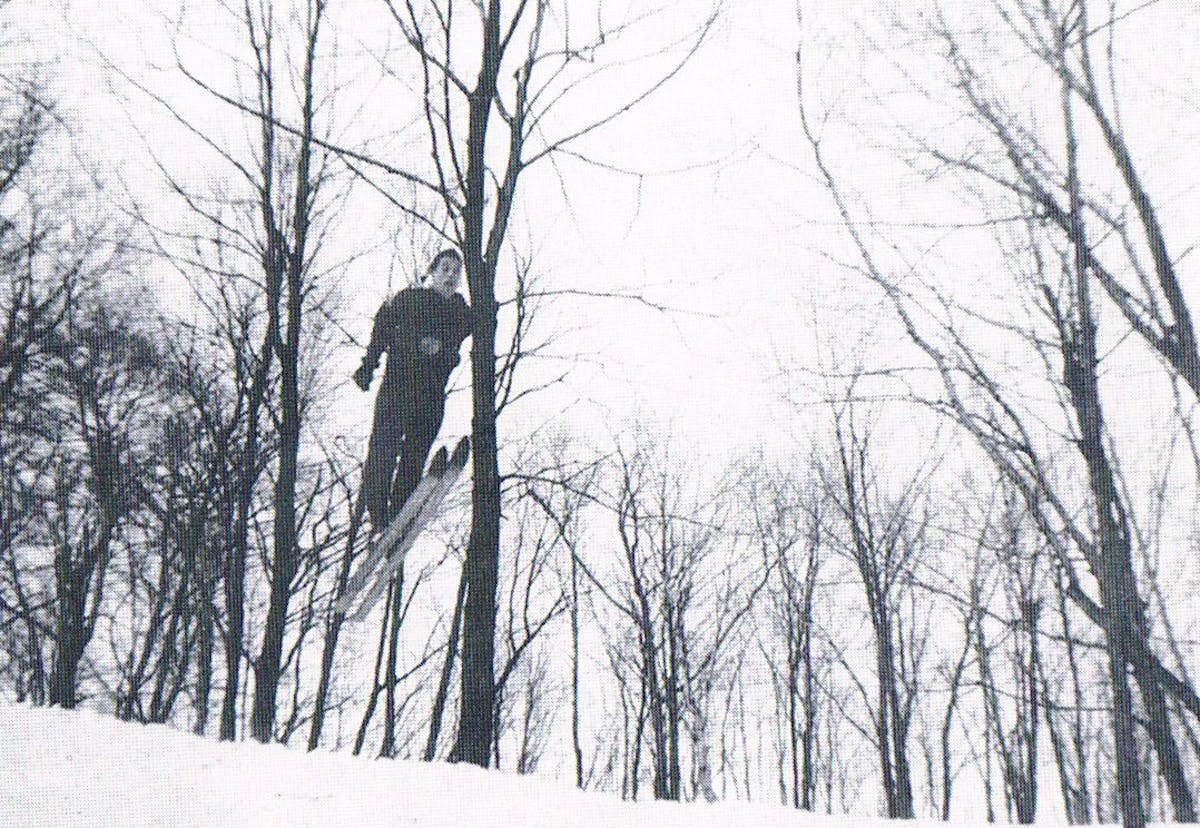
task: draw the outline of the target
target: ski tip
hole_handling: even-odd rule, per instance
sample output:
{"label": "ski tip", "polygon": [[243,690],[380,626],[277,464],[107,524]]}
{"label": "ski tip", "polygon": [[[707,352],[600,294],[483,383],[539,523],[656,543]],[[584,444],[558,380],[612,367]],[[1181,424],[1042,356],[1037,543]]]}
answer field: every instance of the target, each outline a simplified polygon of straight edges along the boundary
{"label": "ski tip", "polygon": [[[339,619],[339,623],[343,624],[356,625],[364,620],[366,613],[362,604],[355,606],[358,601],[357,596],[353,600],[347,601],[345,606],[339,606],[334,610],[333,614],[335,618]],[[366,609],[371,608],[367,605]]]}
{"label": "ski tip", "polygon": [[443,446],[438,450],[430,463],[427,473],[430,476],[436,476],[441,474],[447,468],[448,462],[448,458],[447,449]]}
{"label": "ski tip", "polygon": [[465,466],[468,457],[470,452],[470,439],[467,435],[461,438],[456,446],[450,459],[450,465],[461,468]]}

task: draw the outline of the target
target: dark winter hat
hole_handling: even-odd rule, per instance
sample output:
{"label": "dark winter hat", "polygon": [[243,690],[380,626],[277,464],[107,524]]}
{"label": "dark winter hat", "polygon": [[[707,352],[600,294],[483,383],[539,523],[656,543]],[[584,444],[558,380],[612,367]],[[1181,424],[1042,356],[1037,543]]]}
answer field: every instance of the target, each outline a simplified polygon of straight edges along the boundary
{"label": "dark winter hat", "polygon": [[439,252],[430,262],[430,270],[434,269],[446,259],[451,259],[460,266],[462,263],[462,258],[458,251],[452,248],[447,248]]}

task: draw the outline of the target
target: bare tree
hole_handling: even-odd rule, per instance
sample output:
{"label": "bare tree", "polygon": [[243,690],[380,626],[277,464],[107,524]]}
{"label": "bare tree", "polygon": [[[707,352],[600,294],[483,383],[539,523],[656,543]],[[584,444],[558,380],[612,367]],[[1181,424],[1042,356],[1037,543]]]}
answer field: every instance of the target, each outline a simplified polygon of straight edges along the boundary
{"label": "bare tree", "polygon": [[909,734],[921,679],[920,673],[926,635],[918,631],[919,622],[908,605],[914,593],[913,570],[925,540],[929,506],[923,504],[925,471],[917,471],[895,496],[886,493],[871,456],[871,427],[861,425],[856,416],[852,386],[845,404],[834,410],[835,459],[833,467],[822,472],[834,511],[844,531],[843,549],[855,566],[863,587],[872,634],[877,682],[876,700],[872,703],[865,687],[859,686],[872,718],[872,740],[879,756],[880,776],[888,818],[911,818],[915,815],[909,747]]}
{"label": "bare tree", "polygon": [[[389,0],[388,9],[416,59],[423,82],[423,108],[434,170],[430,176],[391,169],[435,199],[464,258],[472,308],[473,520],[467,555],[467,591],[464,609],[463,667],[458,738],[450,758],[487,766],[493,742],[495,603],[500,554],[501,477],[497,457],[497,276],[522,173],[539,161],[568,150],[569,146],[642,102],[678,72],[704,39],[711,17],[682,41],[682,57],[619,105],[581,125],[556,127],[553,118],[562,102],[605,71],[604,56],[636,20],[610,24],[599,14],[586,32],[580,29],[581,16],[568,14],[549,0],[518,3],[506,13],[497,0],[468,9],[440,0],[403,4]],[[478,52],[469,57],[450,47],[459,38],[478,37]]]}
{"label": "bare tree", "polygon": [[[817,717],[820,698],[817,685],[818,662],[814,657],[816,586],[822,558],[822,503],[815,488],[806,490],[792,476],[781,470],[764,469],[758,476],[751,472],[747,497],[754,524],[753,536],[761,548],[764,571],[771,573],[768,609],[773,637],[782,640],[783,658],[770,651],[766,658],[778,685],[779,715],[785,730],[785,745],[790,766],[791,806],[810,811],[815,810]],[[786,797],[787,786],[781,781],[781,793]]]}
{"label": "bare tree", "polygon": [[598,598],[594,601],[615,611],[620,624],[604,622],[609,631],[609,659],[622,691],[621,699],[632,726],[625,749],[629,782],[622,788],[636,799],[644,738],[648,742],[655,799],[681,799],[686,795],[683,770],[691,758],[691,795],[716,798],[711,749],[714,741],[713,708],[725,683],[734,679],[738,636],[768,575],[752,578],[721,556],[742,553],[722,531],[728,519],[728,492],[720,480],[699,482],[671,463],[668,452],[637,446],[630,451],[619,446],[613,466],[613,504],[622,559],[617,573],[601,574],[579,562]]}
{"label": "bare tree", "polygon": [[571,727],[576,786],[583,789],[586,783],[580,725],[580,661],[581,599],[586,596],[586,585],[581,585],[580,561],[583,508],[594,498],[600,464],[588,462],[572,466],[566,456],[568,446],[566,438],[557,441],[550,447],[547,467],[528,475],[524,495],[536,503],[553,525],[557,542],[563,546],[569,559],[565,592],[570,619],[571,639]]}
{"label": "bare tree", "polygon": [[[185,407],[183,413],[165,415],[150,453],[163,461],[154,465],[141,485],[146,508],[154,521],[145,527],[143,543],[131,548],[126,562],[127,593],[121,602],[128,615],[126,628],[110,630],[113,652],[118,653],[120,637],[129,636],[128,656],[117,664],[122,678],[116,697],[116,714],[121,718],[157,722],[169,721],[175,703],[185,688],[194,655],[196,659],[196,730],[205,731],[213,656],[215,567],[208,553],[214,508],[208,489],[206,445]],[[163,371],[173,370],[169,360],[163,359]]]}
{"label": "bare tree", "polygon": [[137,507],[140,499],[137,483],[146,459],[137,455],[135,438],[147,428],[147,399],[157,383],[157,357],[149,339],[111,306],[70,302],[63,332],[54,337],[50,373],[59,402],[59,430],[52,448],[52,491],[43,503],[47,532],[54,551],[54,663],[50,683],[49,702],[72,708],[78,699],[78,669],[101,616],[109,566],[121,527]]}
{"label": "bare tree", "polygon": [[[196,290],[210,316],[209,324],[177,342],[168,339],[169,359],[180,379],[181,393],[200,431],[196,436],[204,442],[207,459],[204,481],[213,502],[215,527],[206,554],[217,577],[208,597],[214,624],[218,626],[225,660],[225,683],[218,730],[221,739],[230,740],[236,737],[238,695],[241,685],[241,663],[248,656],[244,641],[246,567],[251,546],[250,531],[259,507],[259,482],[271,455],[270,443],[263,439],[261,416],[269,391],[269,339],[254,345],[255,301],[223,277],[228,246],[219,231],[215,236],[215,259],[209,284],[196,275],[197,282],[212,287],[212,293]],[[221,597],[221,624],[217,625],[216,593]],[[197,262],[205,254],[197,250]],[[202,677],[202,688],[210,680]]]}
{"label": "bare tree", "polygon": [[545,697],[550,690],[548,686],[548,666],[546,656],[540,651],[525,660],[523,669],[526,674],[521,681],[523,701],[521,711],[519,745],[515,768],[518,774],[530,774],[535,772],[552,734],[553,709],[547,702]]}
{"label": "bare tree", "polygon": [[[252,115],[257,134],[243,150],[223,139],[220,133],[146,85],[126,78],[211,153],[217,164],[232,173],[229,191],[206,195],[184,173],[174,172],[149,148],[169,187],[202,228],[196,231],[159,226],[153,212],[135,206],[135,214],[150,233],[160,255],[187,279],[204,314],[206,350],[227,369],[224,375],[201,381],[192,397],[208,435],[219,455],[213,467],[223,548],[225,689],[220,731],[223,739],[235,738],[242,662],[249,659],[255,674],[251,732],[261,742],[275,738],[279,688],[287,665],[295,665],[314,615],[306,609],[292,628],[291,599],[304,584],[312,588],[324,568],[322,553],[341,529],[323,520],[328,511],[318,504],[328,489],[322,478],[329,452],[312,457],[303,439],[307,411],[325,378],[318,369],[327,334],[323,319],[331,292],[318,267],[323,242],[331,226],[331,209],[346,192],[335,188],[329,154],[318,135],[331,91],[321,89],[319,37],[327,6],[325,0],[308,1],[290,21],[299,25],[300,58],[291,61],[292,31],[270,1],[247,4],[232,15],[242,30],[245,60],[233,55],[234,70],[248,91],[230,97],[189,64],[177,42],[174,73],[211,98]],[[247,572],[258,516],[268,508],[272,527],[269,554],[263,556],[268,594],[258,654],[251,657],[247,640]],[[274,460],[269,502],[263,491],[263,475]],[[303,534],[314,526],[324,528],[306,545]],[[299,127],[285,127],[281,121],[294,117]],[[285,650],[285,638],[295,632],[294,645]]]}
{"label": "bare tree", "polygon": [[1026,825],[1035,820],[1038,802],[1038,749],[1042,696],[1040,684],[1045,675],[1041,655],[1041,617],[1042,595],[1047,585],[1045,542],[1029,519],[1019,494],[1002,480],[991,494],[982,496],[979,512],[969,521],[978,538],[965,596],[960,596],[964,619],[965,646],[956,668],[960,682],[968,653],[974,655],[986,734],[984,762],[990,767],[993,755],[999,763],[1008,817]]}
{"label": "bare tree", "polygon": [[[854,218],[802,100],[802,127],[815,153],[818,170],[834,198],[868,277],[883,288],[910,338],[935,365],[945,394],[929,402],[969,432],[1015,487],[1055,555],[1073,602],[1105,632],[1112,703],[1113,740],[1122,819],[1131,826],[1145,823],[1129,668],[1138,687],[1157,763],[1178,820],[1193,821],[1195,810],[1171,723],[1167,694],[1194,713],[1195,690],[1163,665],[1150,643],[1148,616],[1139,595],[1131,527],[1137,505],[1118,484],[1118,435],[1105,423],[1100,364],[1108,346],[1100,340],[1100,320],[1090,295],[1096,282],[1129,309],[1158,300],[1118,289],[1097,257],[1092,229],[1121,236],[1123,223],[1096,207],[1080,176],[1080,123],[1074,108],[1081,100],[1092,117],[1104,118],[1094,81],[1088,85],[1090,55],[1084,42],[1097,35],[1088,25],[1085,3],[1068,7],[1018,2],[997,7],[1006,34],[1044,60],[1059,91],[1059,148],[1008,109],[963,39],[941,15],[931,21],[927,32],[944,46],[955,94],[1000,152],[997,156],[941,148],[918,138],[918,150],[946,168],[976,177],[1008,193],[1000,209],[1016,212],[1018,233],[1004,237],[1000,250],[1017,276],[1027,319],[997,319],[967,308],[923,273],[903,286],[874,244],[868,228]],[[1060,428],[1047,430],[1038,423],[1044,414],[987,353],[976,325],[1019,338],[1032,366],[1042,366],[1059,406]],[[1163,259],[1161,238],[1120,137],[1098,125],[1132,199],[1153,258]],[[1073,487],[1051,461],[1054,442],[1065,431],[1087,485],[1085,492]],[[1079,568],[1081,558],[1094,584],[1095,598]],[[1170,279],[1157,278],[1157,290],[1171,293]],[[1088,520],[1079,519],[1078,501],[1086,501]],[[996,201],[983,202],[990,219]]]}
{"label": "bare tree", "polygon": [[[268,311],[274,318],[275,339],[272,345],[280,366],[279,461],[274,490],[274,548],[269,574],[270,594],[261,651],[255,663],[255,693],[252,720],[253,737],[265,743],[273,737],[281,656],[290,600],[299,563],[296,504],[297,469],[300,447],[301,405],[299,376],[302,318],[316,244],[309,238],[323,174],[314,157],[315,69],[319,33],[326,5],[325,0],[307,2],[303,36],[304,58],[301,71],[300,132],[292,157],[277,167],[280,137],[275,128],[276,67],[273,49],[274,23],[268,9],[257,21],[247,9],[246,28],[257,65],[258,107],[266,116],[262,121],[262,173],[259,206],[266,243],[262,251],[262,264],[268,290]],[[284,199],[273,190],[283,171],[294,167],[290,213],[279,210],[278,203]]]}
{"label": "bare tree", "polygon": [[505,583],[500,595],[502,602],[498,632],[501,658],[495,680],[497,725],[493,742],[493,756],[498,767],[506,685],[514,675],[521,675],[526,706],[519,745],[518,767],[522,764],[525,749],[534,747],[526,728],[531,726],[530,718],[544,715],[537,707],[545,702],[540,695],[545,689],[544,665],[528,666],[524,663],[535,643],[568,607],[569,599],[555,573],[560,557],[569,551],[553,515],[547,513],[530,497],[509,509],[513,534],[510,553],[503,562]]}
{"label": "bare tree", "polygon": [[[34,201],[25,222],[15,215],[0,219],[0,415],[0,581],[0,604],[9,620],[4,626],[5,644],[18,697],[40,703],[46,699],[48,675],[42,644],[48,633],[28,571],[16,550],[40,530],[35,504],[45,476],[44,452],[40,448],[38,395],[31,380],[49,340],[63,323],[68,292],[74,285],[80,259],[68,254],[62,263],[56,262],[55,226],[43,209],[50,207]],[[28,84],[0,97],[0,197],[36,193],[38,172],[34,164],[51,112],[36,84]]]}

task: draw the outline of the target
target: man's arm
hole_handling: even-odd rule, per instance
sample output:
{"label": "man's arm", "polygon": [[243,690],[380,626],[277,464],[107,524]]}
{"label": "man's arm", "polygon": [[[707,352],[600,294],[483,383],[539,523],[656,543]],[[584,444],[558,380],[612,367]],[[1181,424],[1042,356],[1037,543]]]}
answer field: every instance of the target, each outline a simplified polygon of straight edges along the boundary
{"label": "man's arm", "polygon": [[386,347],[388,337],[393,335],[397,319],[397,297],[390,298],[383,303],[375,316],[370,340],[361,364],[353,376],[355,382],[364,391],[368,389],[381,356]]}

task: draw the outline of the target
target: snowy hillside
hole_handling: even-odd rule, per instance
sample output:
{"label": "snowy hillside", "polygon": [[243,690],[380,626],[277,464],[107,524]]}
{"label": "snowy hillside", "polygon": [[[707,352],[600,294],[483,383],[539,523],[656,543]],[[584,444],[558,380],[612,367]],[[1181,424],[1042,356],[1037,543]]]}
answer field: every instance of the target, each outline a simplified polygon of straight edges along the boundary
{"label": "snowy hillside", "polygon": [[[652,826],[656,828],[699,828],[723,826],[787,827],[884,825],[884,819],[809,817],[784,808],[730,804],[627,803],[609,795],[582,793],[553,781],[448,765],[382,761],[326,753],[314,754],[254,743],[223,744],[166,728],[125,723],[91,713],[0,704],[0,825],[7,826],[295,826],[448,826],[478,828],[485,826]],[[920,828],[942,823],[910,822],[905,825]]]}

